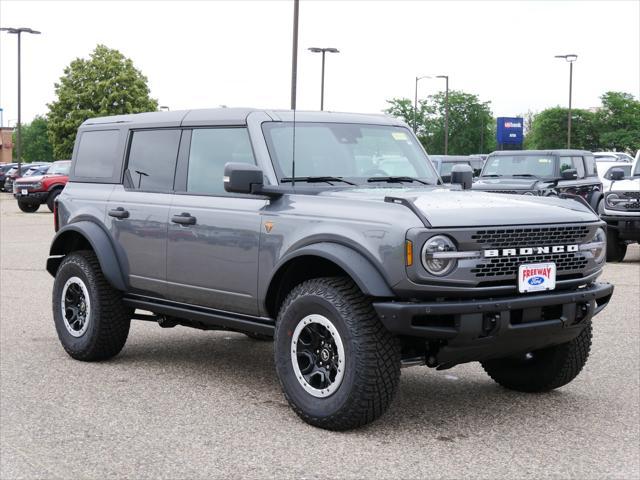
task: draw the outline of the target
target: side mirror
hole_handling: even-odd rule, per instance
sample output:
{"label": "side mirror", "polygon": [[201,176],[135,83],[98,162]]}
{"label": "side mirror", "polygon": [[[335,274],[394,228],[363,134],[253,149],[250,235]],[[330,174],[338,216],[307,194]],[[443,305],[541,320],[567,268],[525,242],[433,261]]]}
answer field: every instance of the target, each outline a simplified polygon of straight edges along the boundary
{"label": "side mirror", "polygon": [[466,164],[458,164],[453,166],[451,173],[451,184],[460,184],[463,190],[472,188],[473,178],[473,170],[471,166]]}
{"label": "side mirror", "polygon": [[254,165],[243,163],[230,162],[225,164],[224,171],[224,190],[231,193],[242,193],[246,194],[259,193],[263,186],[263,173],[261,169]]}
{"label": "side mirror", "polygon": [[624,170],[613,168],[610,175],[611,180],[615,181],[624,179],[625,175],[625,174]]}
{"label": "side mirror", "polygon": [[577,178],[577,170],[575,169],[567,169],[561,172],[561,179],[564,180],[573,180]]}

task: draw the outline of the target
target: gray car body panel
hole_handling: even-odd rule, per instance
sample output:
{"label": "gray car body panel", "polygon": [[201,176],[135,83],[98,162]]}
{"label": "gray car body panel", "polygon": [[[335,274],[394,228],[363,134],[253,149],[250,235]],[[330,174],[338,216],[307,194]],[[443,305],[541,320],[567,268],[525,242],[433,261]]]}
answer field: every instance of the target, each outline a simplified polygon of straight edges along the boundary
{"label": "gray car body panel", "polygon": [[[95,222],[103,232],[108,232],[126,291],[237,313],[266,316],[266,297],[271,280],[286,263],[303,255],[313,255],[331,260],[352,276],[361,289],[372,296],[405,298],[437,293],[438,282],[418,283],[408,279],[404,258],[405,241],[409,231],[442,233],[450,229],[494,226],[597,223],[599,218],[582,203],[567,199],[513,196],[461,190],[457,187],[411,187],[404,185],[365,187],[332,187],[325,185],[310,189],[311,193],[286,193],[280,197],[222,195],[216,196],[128,191],[121,184],[109,185],[84,181],[73,177],[58,200],[61,226],[86,221]],[[151,113],[92,119],[81,125],[79,132],[116,126],[122,133],[120,177],[124,168],[127,139],[130,131],[137,128],[247,126],[257,164],[263,171],[267,184],[277,185],[278,181],[262,132],[263,122],[293,120],[293,112],[246,109],[213,109],[196,111]],[[296,122],[328,122],[390,125],[408,128],[403,122],[383,115],[346,114],[325,112],[296,112]],[[171,224],[170,217],[186,211],[199,219],[195,227]],[[428,221],[429,227],[407,206],[386,201],[385,197],[400,197],[415,205]],[[132,214],[128,219],[115,219],[107,215],[107,210],[125,206]],[[486,294],[501,293],[501,289],[486,289]],[[453,293],[464,288],[447,287]],[[123,289],[119,282],[112,281],[114,287]],[[271,229],[266,229],[265,222],[271,222]]]}

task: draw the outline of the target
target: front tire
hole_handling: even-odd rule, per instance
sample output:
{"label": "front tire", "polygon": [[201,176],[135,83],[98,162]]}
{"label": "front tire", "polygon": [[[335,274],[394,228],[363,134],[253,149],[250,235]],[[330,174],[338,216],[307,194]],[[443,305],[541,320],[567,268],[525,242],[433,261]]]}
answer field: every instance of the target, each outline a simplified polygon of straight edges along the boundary
{"label": "front tire", "polygon": [[280,310],[275,331],[275,359],[277,374],[285,396],[294,411],[308,424],[331,430],[345,430],[362,426],[373,421],[386,411],[396,392],[400,376],[400,342],[385,329],[372,307],[371,302],[349,278],[330,277],[309,280],[297,286],[289,293]]}
{"label": "front tire", "polygon": [[62,191],[61,189],[56,189],[49,193],[47,200],[47,205],[48,209],[52,212],[54,211],[54,205],[55,199],[59,196]]}
{"label": "front tire", "polygon": [[18,206],[20,210],[26,213],[32,213],[36,212],[39,208],[41,204],[28,202],[18,201]]}
{"label": "front tire", "polygon": [[575,339],[569,342],[520,355],[481,362],[482,367],[493,380],[505,388],[516,391],[533,393],[549,391],[563,386],[571,382],[580,372],[588,359],[592,338],[592,327],[590,321]]}
{"label": "front tire", "polygon": [[606,260],[609,262],[622,262],[626,254],[627,248],[627,244],[619,239],[618,233],[615,229],[609,228],[607,230],[607,256]]}
{"label": "front tire", "polygon": [[130,326],[131,312],[123,305],[121,293],[113,288],[104,278],[96,254],[91,251],[78,251],[65,256],[57,271],[54,282],[52,307],[55,327],[62,346],[72,358],[84,361],[95,361],[108,359],[119,353],[125,344]]}

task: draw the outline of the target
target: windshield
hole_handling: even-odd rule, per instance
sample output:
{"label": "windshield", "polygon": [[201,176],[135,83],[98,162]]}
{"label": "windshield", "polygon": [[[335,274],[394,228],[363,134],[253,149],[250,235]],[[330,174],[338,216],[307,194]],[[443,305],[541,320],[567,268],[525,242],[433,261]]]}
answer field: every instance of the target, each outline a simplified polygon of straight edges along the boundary
{"label": "windshield", "polygon": [[70,166],[70,162],[63,162],[59,163],[56,163],[52,164],[49,168],[46,173],[49,175],[67,175],[69,174]]}
{"label": "windshield", "polygon": [[481,176],[523,176],[550,177],[554,177],[554,161],[552,156],[542,155],[501,155],[488,158]]}
{"label": "windshield", "polygon": [[[413,136],[404,127],[334,123],[306,123],[296,123],[295,138],[295,177],[311,177],[326,176],[347,178],[357,183],[367,183],[367,179],[374,177],[414,177],[436,185],[438,178],[421,147],[417,145]],[[271,157],[280,179],[293,176],[292,167],[293,124],[289,122],[268,122],[263,124],[263,130]]]}

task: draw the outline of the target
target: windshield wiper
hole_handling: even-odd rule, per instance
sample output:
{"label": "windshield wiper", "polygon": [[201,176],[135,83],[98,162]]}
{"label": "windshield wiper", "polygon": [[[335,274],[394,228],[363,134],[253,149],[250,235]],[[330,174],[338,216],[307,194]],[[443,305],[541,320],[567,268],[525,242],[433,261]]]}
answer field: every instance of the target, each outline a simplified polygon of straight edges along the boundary
{"label": "windshield wiper", "polygon": [[481,177],[501,177],[504,175],[496,174],[483,174],[485,175],[481,175]]}
{"label": "windshield wiper", "polygon": [[357,184],[346,180],[340,177],[326,176],[311,176],[309,177],[287,177],[281,179],[281,183],[292,183],[297,182],[316,183],[320,183],[324,182],[328,183],[333,182],[342,182],[346,183],[350,185],[357,185]]}
{"label": "windshield wiper", "polygon": [[387,182],[391,183],[416,182],[426,185],[432,185],[429,183],[413,177],[405,176],[382,176],[380,177],[371,177],[366,180],[369,182]]}
{"label": "windshield wiper", "polygon": [[524,173],[526,174],[514,174],[511,176],[516,177],[535,177],[537,176],[532,174],[528,174]]}

